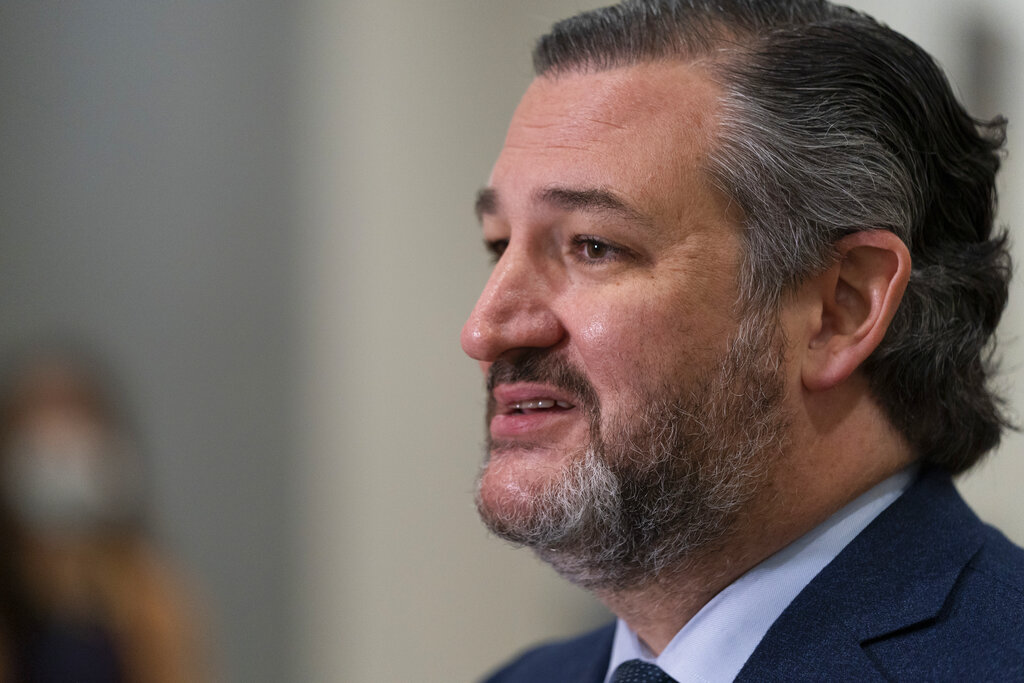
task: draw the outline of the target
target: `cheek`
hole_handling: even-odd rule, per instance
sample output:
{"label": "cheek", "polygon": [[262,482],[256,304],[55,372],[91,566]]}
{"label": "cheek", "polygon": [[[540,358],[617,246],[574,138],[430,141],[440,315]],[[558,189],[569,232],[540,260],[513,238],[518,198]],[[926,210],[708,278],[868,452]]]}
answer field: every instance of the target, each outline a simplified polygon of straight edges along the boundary
{"label": "cheek", "polygon": [[701,358],[718,357],[724,351],[732,329],[729,317],[699,303],[687,301],[683,293],[671,292],[658,296],[640,296],[612,303],[606,297],[588,306],[578,306],[568,327],[575,329],[575,350],[588,376],[600,393],[612,392],[621,393],[629,388],[656,387],[667,377],[682,376],[690,373]]}
{"label": "cheek", "polygon": [[676,335],[663,333],[669,322],[665,318],[665,311],[645,300],[639,299],[634,301],[621,301],[614,305],[607,302],[587,307],[581,306],[572,325],[576,330],[574,348],[590,380],[601,393],[611,390],[620,391],[637,384],[638,379],[664,368],[665,358],[674,351],[668,342]]}
{"label": "cheek", "polygon": [[608,333],[608,326],[606,316],[601,316],[585,322],[580,333],[581,342],[589,347],[599,347],[605,344]]}

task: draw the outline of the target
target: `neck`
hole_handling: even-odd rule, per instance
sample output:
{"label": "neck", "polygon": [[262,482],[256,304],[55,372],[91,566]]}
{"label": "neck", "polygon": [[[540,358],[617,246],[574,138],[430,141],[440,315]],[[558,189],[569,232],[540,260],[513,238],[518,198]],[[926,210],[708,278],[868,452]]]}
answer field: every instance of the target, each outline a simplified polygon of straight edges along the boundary
{"label": "neck", "polygon": [[716,595],[760,562],[798,538],[804,532],[780,526],[771,527],[755,520],[766,519],[763,505],[751,505],[736,523],[728,537],[704,554],[686,561],[683,566],[669,569],[638,586],[622,590],[599,590],[594,593],[610,610],[627,623],[649,650],[659,655],[680,630]]}
{"label": "neck", "polygon": [[737,569],[731,572],[701,567],[694,565],[684,572],[667,573],[643,586],[619,591],[599,591],[595,594],[609,609],[628,624],[648,649],[656,655],[660,654],[675,636],[697,612],[718,593],[744,573],[745,569]]}
{"label": "neck", "polygon": [[865,399],[851,409],[846,420],[830,423],[826,433],[819,429],[796,430],[788,453],[775,469],[762,490],[734,521],[728,534],[707,552],[674,569],[666,571],[633,589],[595,592],[598,598],[623,619],[653,653],[660,654],[674,637],[713,597],[755,566],[816,527],[849,502],[911,463],[912,455],[904,440],[894,432],[872,402]]}

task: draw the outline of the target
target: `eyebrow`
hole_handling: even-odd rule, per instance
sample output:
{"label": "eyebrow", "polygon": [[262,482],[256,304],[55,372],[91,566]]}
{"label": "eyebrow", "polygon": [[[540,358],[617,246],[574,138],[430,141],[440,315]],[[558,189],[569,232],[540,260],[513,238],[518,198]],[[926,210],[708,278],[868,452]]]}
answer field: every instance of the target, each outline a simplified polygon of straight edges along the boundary
{"label": "eyebrow", "polygon": [[478,191],[475,203],[475,213],[479,223],[486,216],[491,216],[497,214],[499,210],[499,204],[497,191],[493,188],[487,187]]}
{"label": "eyebrow", "polygon": [[[586,188],[580,189],[554,186],[540,189],[534,194],[535,201],[552,206],[567,212],[583,212],[609,214],[632,221],[641,222],[648,222],[648,218],[614,193],[600,188]],[[489,187],[480,190],[477,195],[475,210],[478,220],[482,220],[486,216],[491,216],[500,212],[500,200],[496,189]]]}

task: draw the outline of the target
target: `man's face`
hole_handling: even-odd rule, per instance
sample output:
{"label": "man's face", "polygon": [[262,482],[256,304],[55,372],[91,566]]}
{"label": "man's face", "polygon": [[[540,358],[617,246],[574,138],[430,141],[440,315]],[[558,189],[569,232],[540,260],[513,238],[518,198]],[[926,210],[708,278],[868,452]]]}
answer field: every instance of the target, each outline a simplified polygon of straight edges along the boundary
{"label": "man's face", "polygon": [[[658,504],[687,510],[687,498],[703,498],[687,515],[700,516],[710,507],[735,507],[740,501],[707,500],[739,488],[744,499],[759,467],[742,423],[768,415],[750,415],[751,405],[769,394],[773,401],[755,408],[775,410],[781,393],[763,387],[781,385],[771,339],[735,344],[739,325],[735,313],[740,248],[738,219],[702,171],[716,124],[717,88],[694,66],[660,64],[535,80],[514,115],[502,152],[478,204],[485,240],[498,257],[492,275],[462,333],[462,345],[488,375],[488,459],[479,481],[478,504],[488,525],[506,537],[542,548],[594,545],[608,531],[592,528],[626,516],[622,506],[649,509],[651,490],[670,488],[673,499]],[[658,518],[673,529],[679,523],[662,519],[672,511],[651,511],[639,524]],[[769,451],[780,438],[774,435],[759,444]],[[745,371],[768,357],[767,369]]]}

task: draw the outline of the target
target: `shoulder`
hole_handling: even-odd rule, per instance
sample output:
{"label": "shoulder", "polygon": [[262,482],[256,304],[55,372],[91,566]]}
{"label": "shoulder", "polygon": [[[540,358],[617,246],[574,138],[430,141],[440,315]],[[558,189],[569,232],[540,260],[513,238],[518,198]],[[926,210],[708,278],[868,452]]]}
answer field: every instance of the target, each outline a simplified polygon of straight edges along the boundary
{"label": "shoulder", "polygon": [[485,683],[550,683],[597,682],[602,680],[608,664],[615,627],[614,622],[601,628],[569,640],[545,644],[526,651],[485,679]]}
{"label": "shoulder", "polygon": [[986,528],[984,543],[963,569],[942,607],[932,620],[867,646],[879,662],[887,662],[887,673],[903,679],[962,680],[968,676],[973,679],[995,681],[1024,680],[1024,552],[993,528]]}
{"label": "shoulder", "polygon": [[991,527],[985,527],[983,544],[966,565],[937,620],[938,624],[949,623],[947,630],[952,642],[965,640],[978,641],[970,648],[976,653],[988,652],[987,659],[998,661],[1011,654],[1024,678],[1024,550],[1010,542],[1002,533]]}
{"label": "shoulder", "polygon": [[745,667],[745,680],[834,679],[837,670],[848,680],[936,680],[1024,680],[1024,552],[996,530],[980,521],[958,494],[947,475],[926,473],[842,551],[800,594],[774,624]]}
{"label": "shoulder", "polygon": [[1024,609],[1024,550],[1010,541],[997,529],[986,526],[985,533],[985,542],[981,549],[968,564],[968,570],[977,580],[999,592],[1006,591],[1018,597],[1017,606]]}

